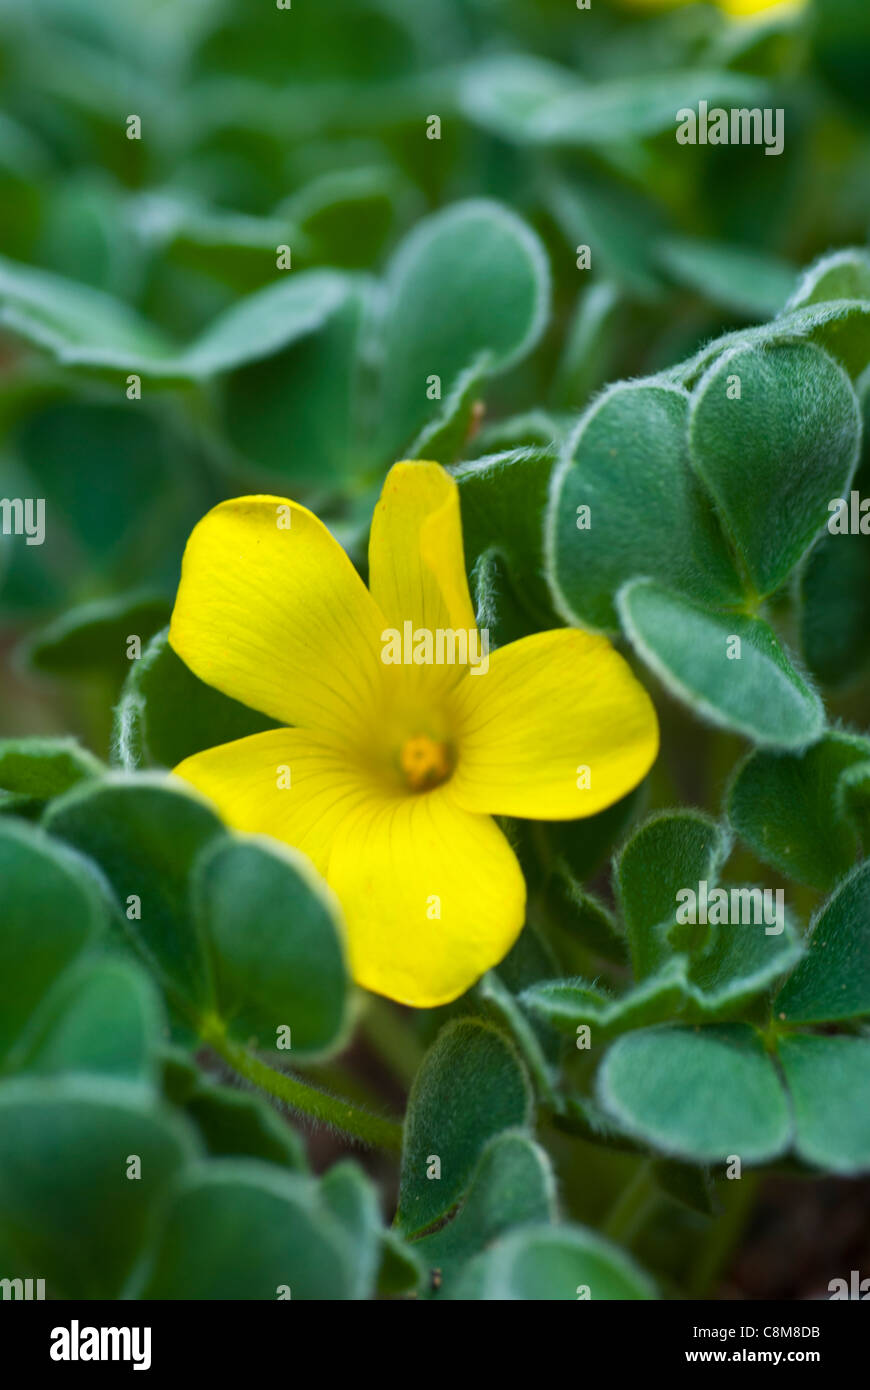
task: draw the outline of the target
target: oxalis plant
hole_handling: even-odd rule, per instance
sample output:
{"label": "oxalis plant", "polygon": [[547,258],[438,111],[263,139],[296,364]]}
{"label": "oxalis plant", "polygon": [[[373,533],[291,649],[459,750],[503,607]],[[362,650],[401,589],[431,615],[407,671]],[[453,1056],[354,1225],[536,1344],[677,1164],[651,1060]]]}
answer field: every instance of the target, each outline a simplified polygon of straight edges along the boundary
{"label": "oxalis plant", "polygon": [[[272,213],[239,217],[166,194],[131,194],[124,215],[163,239],[149,273],[171,299],[178,264],[219,265],[231,301],[160,325],[87,275],[58,275],[15,256],[0,261],[0,321],[11,366],[1,405],[14,445],[2,462],[4,598],[61,615],[30,627],[15,656],[23,679],[75,686],[78,737],[20,733],[0,740],[0,1272],[57,1299],[261,1299],[636,1300],[715,1297],[770,1176],[801,1184],[870,1173],[870,746],[866,700],[870,639],[870,257],[863,247],[834,250],[803,269],[664,232],[643,252],[622,239],[633,218],[601,169],[560,164],[560,148],[672,133],[674,82],[580,93],[554,63],[515,53],[475,61],[439,86],[447,115],[509,153],[533,211],[522,217],[499,195],[445,197],[439,211],[403,216],[408,188],[330,174]],[[245,142],[217,140],[225,114],[218,80],[193,135],[162,136],[191,170],[272,168],[275,112],[268,93],[246,88]],[[702,30],[693,28],[679,88],[749,98],[764,56],[801,30],[733,32],[716,12],[703,84],[690,76]],[[718,337],[663,322],[642,376],[616,351],[618,312],[653,317],[681,289],[744,324]],[[427,84],[391,89],[383,141],[399,184],[405,121],[434,132]],[[184,53],[196,77],[244,53],[245,24],[229,19]],[[606,260],[573,315],[564,313],[564,237],[573,278]],[[351,208],[373,245],[343,238]],[[65,464],[77,440],[88,456],[79,478]],[[599,365],[618,359],[626,378],[605,385]]]}
{"label": "oxalis plant", "polygon": [[[4,903],[0,1154],[3,1264],[65,1296],[141,1298],[252,1297],[642,1298],[705,1290],[717,1266],[705,1253],[741,1227],[763,1166],[850,1175],[870,1168],[870,873],[861,858],[870,800],[870,739],[827,717],[820,689],[863,658],[862,538],[869,528],[861,450],[870,338],[870,261],[858,251],[834,254],[809,270],[777,319],[721,338],[671,371],[610,386],[549,446],[526,445],[445,466],[411,459],[389,471],[371,521],[366,578],[316,515],[288,498],[258,494],[219,503],[188,540],[170,623],[134,657],[115,715],[114,770],[68,740],[21,738],[0,745]],[[475,204],[433,219],[400,257],[407,296],[445,238],[485,235],[514,263],[515,342],[528,342],[543,322],[545,265],[528,232],[498,208]],[[391,1156],[400,1174],[395,1218],[385,1225],[373,1182],[351,1157],[313,1178],[287,1111]],[[366,1096],[340,1060],[358,1033],[409,1086],[404,1115]],[[666,761],[689,738],[697,749],[700,802],[727,780],[723,804],[671,806]],[[466,439],[474,394],[460,388],[424,428],[427,455]],[[590,1225],[564,1219],[554,1166],[569,1165],[595,1185]],[[680,1236],[693,1252],[686,1277],[669,1265]]]}

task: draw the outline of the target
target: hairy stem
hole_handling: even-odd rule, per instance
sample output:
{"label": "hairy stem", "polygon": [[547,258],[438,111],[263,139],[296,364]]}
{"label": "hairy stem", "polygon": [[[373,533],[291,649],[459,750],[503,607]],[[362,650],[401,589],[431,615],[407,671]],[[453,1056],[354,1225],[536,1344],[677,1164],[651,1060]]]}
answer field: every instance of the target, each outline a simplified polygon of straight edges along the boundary
{"label": "hairy stem", "polygon": [[231,1041],[218,1020],[200,1020],[200,1036],[239,1075],[274,1098],[314,1120],[356,1139],[369,1146],[399,1153],[402,1142],[402,1127],[400,1123],[379,1116],[346,1100],[319,1089],[293,1075],[281,1072],[269,1066],[243,1047]]}

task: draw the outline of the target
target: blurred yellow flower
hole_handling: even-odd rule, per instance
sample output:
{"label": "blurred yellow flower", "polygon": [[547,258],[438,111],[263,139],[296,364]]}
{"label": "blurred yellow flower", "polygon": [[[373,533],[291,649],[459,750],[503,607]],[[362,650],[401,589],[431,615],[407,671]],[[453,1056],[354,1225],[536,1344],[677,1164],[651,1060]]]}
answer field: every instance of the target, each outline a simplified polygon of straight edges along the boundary
{"label": "blurred yellow flower", "polygon": [[276,496],[243,497],[222,503],[205,516],[189,538],[170,630],[172,648],[204,682],[287,725],[186,758],[174,771],[210,798],[230,825],[242,831],[268,834],[302,849],[325,876],[345,909],[351,970],[359,984],[407,1004],[425,1008],[453,1000],[507,953],[524,924],[525,884],[517,860],[493,814],[562,820],[594,814],[622,797],[644,777],[658,753],[658,727],[651,700],[607,639],[571,628],[537,633],[489,653],[487,633],[478,633],[466,579],[457,485],[438,464],[404,462],[390,470],[373,518],[369,551],[369,590],[326,527],[308,509]]}
{"label": "blurred yellow flower", "polygon": [[[778,9],[785,10],[795,10],[804,8],[808,0],[706,0],[734,18],[745,18],[755,16]],[[623,7],[641,10],[658,10],[673,9],[703,2],[703,0],[619,0]]]}

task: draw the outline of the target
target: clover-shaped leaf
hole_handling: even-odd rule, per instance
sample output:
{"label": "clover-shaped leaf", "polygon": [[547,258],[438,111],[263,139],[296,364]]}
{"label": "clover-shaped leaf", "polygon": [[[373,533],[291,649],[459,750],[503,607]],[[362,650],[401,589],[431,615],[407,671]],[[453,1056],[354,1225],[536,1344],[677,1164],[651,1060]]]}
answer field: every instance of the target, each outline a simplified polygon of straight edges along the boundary
{"label": "clover-shaped leaf", "polygon": [[796,1034],[779,1039],[778,1052],[793,1107],[795,1132],[794,1146],[798,1155],[812,1165],[843,1175],[866,1173],[870,1167],[870,1039],[857,1037]]}
{"label": "clover-shaped leaf", "polygon": [[109,880],[128,929],[144,958],[155,966],[159,976],[184,998],[205,1007],[209,998],[208,969],[201,937],[191,925],[187,882],[194,857],[209,840],[224,834],[221,823],[205,802],[157,776],[137,778],[119,775],[72,791],[50,806],[46,819],[47,828],[95,860]]}
{"label": "clover-shaped leaf", "polygon": [[[420,1232],[448,1214],[466,1190],[487,1141],[504,1129],[527,1124],[530,1115],[531,1095],[527,1077],[511,1043],[496,1029],[475,1019],[457,1020],[443,1029],[417,1073],[408,1104],[397,1222],[406,1233]],[[470,1111],[459,1103],[459,1097],[471,1088],[475,1091],[475,1105]]]}
{"label": "clover-shaped leaf", "polygon": [[842,772],[870,757],[870,741],[833,729],[812,745],[798,753],[757,750],[739,768],[728,798],[728,814],[733,828],[761,859],[789,877],[828,890],[853,864],[858,846],[856,834],[837,798]]}
{"label": "clover-shaped leaf", "polygon": [[319,327],[339,305],[347,292],[344,278],[335,272],[316,270],[303,272],[254,292],[217,316],[186,348],[176,348],[158,330],[141,320],[133,310],[106,293],[47,272],[4,260],[0,264],[0,324],[49,353],[64,365],[146,375],[153,380],[196,380],[213,376],[269,355]]}
{"label": "clover-shaped leaf", "polygon": [[685,392],[664,382],[619,383],[598,398],[585,413],[566,446],[552,484],[547,523],[548,574],[558,606],[569,620],[605,629],[618,626],[615,597],[622,584],[640,575],[657,579],[674,590],[713,604],[740,601],[741,585],[708,498],[688,464],[687,437],[689,399]]}
{"label": "clover-shaped leaf", "polygon": [[488,352],[492,370],[503,370],[524,356],[535,344],[544,327],[549,295],[549,271],[540,241],[523,222],[503,206],[484,200],[456,204],[426,219],[401,246],[388,272],[383,310],[383,380],[380,409],[384,427],[380,450],[386,462],[405,447],[433,414],[434,378],[442,395],[454,385],[460,373],[483,352]]}
{"label": "clover-shaped leaf", "polygon": [[811,924],[807,953],[785,984],[774,1002],[774,1009],[779,1018],[792,1023],[819,1023],[870,1015],[870,862],[864,861],[836,887]]}
{"label": "clover-shaped leaf", "polygon": [[199,930],[210,958],[215,1011],[241,1042],[257,1038],[260,1047],[275,1047],[277,1038],[289,1036],[291,1049],[301,1053],[319,1051],[336,1042],[344,1027],[347,978],[340,932],[338,907],[304,857],[275,842],[226,838],[207,845],[194,864],[192,890]]}
{"label": "clover-shaped leaf", "polygon": [[647,1275],[619,1248],[595,1233],[576,1226],[565,1225],[557,1227],[526,1227],[510,1234],[470,1264],[453,1295],[457,1299],[487,1301],[644,1300],[656,1298],[655,1287]]}
{"label": "clover-shaped leaf", "polygon": [[57,1076],[69,1073],[102,1076],[140,1083],[146,1090],[157,1091],[157,1045],[165,1025],[162,1008],[156,989],[147,974],[131,962],[108,958],[75,965],[63,975],[38,1012],[9,1061],[33,1076]]}
{"label": "clover-shaped leaf", "polygon": [[[0,1262],[21,1277],[45,1278],[48,1292],[55,1298],[117,1298],[172,1177],[198,1152],[192,1127],[145,1097],[141,1086],[103,1077],[31,1078],[24,1076],[0,1083]],[[138,1177],[131,1181],[129,1155],[138,1160]]]}
{"label": "clover-shaped leaf", "polygon": [[296,1170],[304,1170],[306,1166],[302,1141],[298,1135],[262,1096],[211,1082],[194,1067],[195,1079],[191,1094],[185,1099],[184,1110],[195,1126],[209,1154],[218,1157],[251,1157]]}
{"label": "clover-shaped leaf", "polygon": [[787,1146],[791,1132],[789,1110],[776,1071],[756,1032],[742,1023],[696,1029],[663,1027],[630,1034],[613,1043],[598,1073],[598,1097],[606,1112],[630,1133],[651,1143],[657,1151],[700,1162],[713,1162],[734,1153],[745,1162],[757,1163],[777,1156]]}
{"label": "clover-shaped leaf", "polygon": [[354,1297],[354,1246],[344,1226],[321,1198],[315,1180],[300,1174],[285,1172],[253,1160],[215,1159],[204,1165],[190,1165],[175,1187],[156,1240],[143,1257],[125,1294],[138,1299],[348,1299]]}
{"label": "clover-shaped leaf", "polygon": [[448,1297],[463,1267],[501,1235],[522,1225],[547,1223],[555,1217],[555,1181],[546,1153],[523,1133],[508,1130],[494,1137],[483,1150],[462,1207],[445,1226],[415,1242],[413,1249],[430,1269],[437,1272],[435,1294]]}
{"label": "clover-shaped leaf", "polygon": [[[697,892],[702,881],[713,888],[730,850],[730,838],[720,825],[702,813],[685,810],[658,813],[643,823],[627,841],[614,862],[614,878],[626,924],[635,976],[639,981],[657,968],[670,954],[668,937],[676,927],[680,890],[687,889]],[[708,934],[703,925],[696,925],[692,933],[683,928],[678,945],[687,946],[703,944]]]}
{"label": "clover-shaped leaf", "polygon": [[36,827],[11,819],[0,821],[0,878],[3,884],[3,920],[0,935],[0,1057],[11,1047],[56,980],[107,925],[107,913],[95,877],[78,857]]}
{"label": "clover-shaped leaf", "polygon": [[0,739],[0,807],[4,799],[3,794],[43,802],[63,793],[80,781],[99,776],[104,770],[101,762],[71,738],[33,738]]}
{"label": "clover-shaped leaf", "polygon": [[806,343],[762,349],[747,348],[726,353],[713,365],[693,394],[688,442],[693,466],[714,500],[758,595],[776,591],[829,518],[828,502],[846,489],[857,464],[861,425],[854,390],[842,369],[822,350]]}
{"label": "clover-shaped leaf", "polygon": [[743,733],[755,742],[773,747],[803,747],[821,734],[825,719],[821,702],[810,682],[795,666],[766,622],[741,615],[714,613],[650,581],[636,580],[622,587],[618,602],[623,625],[635,649],[668,689],[708,722]]}
{"label": "clover-shaped leaf", "polygon": [[195,752],[275,727],[275,721],[240,704],[200,681],[168,645],[168,629],[157,633],[131,670],[115,713],[114,743],[117,761],[127,769],[156,765],[171,768]]}

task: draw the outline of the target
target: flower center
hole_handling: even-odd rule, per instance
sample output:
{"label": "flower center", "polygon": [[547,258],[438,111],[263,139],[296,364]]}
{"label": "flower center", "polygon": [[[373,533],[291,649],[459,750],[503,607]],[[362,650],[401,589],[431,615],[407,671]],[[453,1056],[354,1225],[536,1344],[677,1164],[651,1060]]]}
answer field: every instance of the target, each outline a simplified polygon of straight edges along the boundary
{"label": "flower center", "polygon": [[452,769],[448,746],[445,742],[435,740],[426,734],[417,734],[407,739],[402,747],[400,755],[400,765],[408,786],[415,791],[422,791],[431,789],[443,782],[449,777]]}

